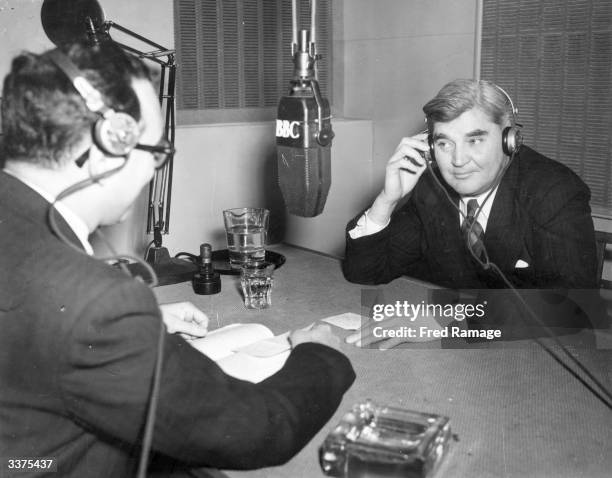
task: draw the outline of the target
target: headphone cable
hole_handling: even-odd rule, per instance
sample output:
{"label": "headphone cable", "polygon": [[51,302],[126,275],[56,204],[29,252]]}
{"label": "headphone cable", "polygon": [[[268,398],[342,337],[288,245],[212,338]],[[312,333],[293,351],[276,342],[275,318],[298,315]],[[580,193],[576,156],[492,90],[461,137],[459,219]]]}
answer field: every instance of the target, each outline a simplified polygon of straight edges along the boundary
{"label": "headphone cable", "polygon": [[548,326],[544,324],[533,310],[525,301],[518,291],[510,282],[496,264],[491,262],[490,266],[500,277],[521,303],[526,310],[540,327],[542,327],[553,341],[570,360],[601,390],[601,393],[596,390],[573,370],[547,345],[543,341],[537,337],[531,338],[537,343],[554,359],[577,379],[611,410],[612,408],[612,394],[590,371],[590,370],[568,351],[567,347],[561,343]]}
{"label": "headphone cable", "polygon": [[[156,412],[159,396],[165,336],[166,331],[163,320],[160,320],[160,331],[158,337],[157,348],[149,402],[144,427],[142,444],[137,472],[137,478],[146,478],[150,450],[152,442]],[[47,216],[50,229],[64,244],[82,254],[87,254],[84,250],[70,241],[58,226],[56,218],[56,204],[64,198],[96,183],[120,171],[126,165],[127,159],[120,166],[80,181],[62,190],[49,206]],[[121,259],[130,259],[144,266],[150,276],[150,281],[147,285],[152,288],[158,285],[157,275],[151,266],[141,259],[128,255],[118,255],[111,244],[97,227],[96,234],[110,251],[112,256],[99,259],[105,261],[116,260],[120,270],[133,277],[126,265]],[[141,276],[135,278],[144,281]]]}
{"label": "headphone cable", "polygon": [[[611,410],[612,408],[612,394],[590,371],[590,370],[568,351],[566,347],[562,344],[549,327],[542,322],[521,296],[514,286],[507,278],[496,264],[490,261],[483,241],[483,250],[485,261],[482,261],[475,253],[471,244],[467,240],[466,245],[471,255],[482,268],[486,270],[491,269],[497,273],[505,284],[516,296],[529,314],[571,361],[585,374],[589,377],[592,381],[601,391],[597,391],[573,370],[549,347],[536,337],[531,339],[537,343],[554,359],[590,391]],[[430,161],[426,161],[427,168],[434,180],[445,195],[450,204],[459,212],[464,221],[467,215],[456,204],[433,170]],[[499,185],[516,154],[517,150],[512,152],[508,163],[504,167],[495,184],[491,189],[479,207],[474,217],[477,218],[482,208],[493,192]],[[477,220],[468,225],[467,236],[469,237]]]}

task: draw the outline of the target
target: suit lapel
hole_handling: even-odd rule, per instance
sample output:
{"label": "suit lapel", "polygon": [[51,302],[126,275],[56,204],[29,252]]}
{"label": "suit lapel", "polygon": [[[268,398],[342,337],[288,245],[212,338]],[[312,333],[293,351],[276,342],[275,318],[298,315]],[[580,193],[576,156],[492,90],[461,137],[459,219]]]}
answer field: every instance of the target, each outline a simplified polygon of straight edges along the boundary
{"label": "suit lapel", "polygon": [[459,206],[459,196],[453,189],[449,187],[441,177],[439,172],[436,168],[436,175],[447,192],[455,207],[449,203],[448,199],[440,189],[437,184],[432,184],[426,189],[425,206],[428,213],[428,220],[430,227],[436,231],[438,239],[444,243],[444,249],[457,249],[457,244],[461,242],[460,224],[458,208]]}
{"label": "suit lapel", "polygon": [[450,204],[448,199],[431,178],[424,195],[424,203],[425,209],[421,217],[426,223],[428,247],[437,253],[430,259],[434,281],[452,287],[458,284],[474,284],[475,288],[479,282],[473,262],[467,251],[460,228],[459,195],[440,178],[442,184],[448,193],[453,205]]}
{"label": "suit lapel", "polygon": [[498,188],[487,225],[484,242],[491,261],[495,263],[503,269],[513,269],[516,261],[521,255],[523,245],[521,229],[524,225],[521,220],[518,205],[519,167],[519,159],[518,154],[509,166]]}
{"label": "suit lapel", "polygon": [[[27,221],[49,227],[48,214],[50,204],[38,193],[14,177],[1,171],[0,172],[0,202],[2,202],[4,208],[12,209],[15,215],[23,217]],[[57,226],[61,233],[75,246],[80,249],[84,250],[81,242],[60,213],[56,211],[55,216]]]}

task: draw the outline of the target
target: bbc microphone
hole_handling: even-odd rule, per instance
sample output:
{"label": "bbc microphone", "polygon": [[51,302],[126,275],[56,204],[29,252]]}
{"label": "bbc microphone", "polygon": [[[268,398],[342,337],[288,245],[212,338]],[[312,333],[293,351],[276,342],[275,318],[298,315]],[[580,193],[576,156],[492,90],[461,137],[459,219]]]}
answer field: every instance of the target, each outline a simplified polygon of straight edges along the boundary
{"label": "bbc microphone", "polygon": [[314,50],[314,43],[310,39],[310,32],[302,29],[299,33],[299,40],[294,52],[293,59],[295,69],[289,92],[280,99],[276,123],[276,140],[279,184],[288,212],[294,215],[305,217],[313,217],[322,213],[331,184],[331,145],[334,134],[331,127],[329,102],[321,94],[314,67],[317,56]]}

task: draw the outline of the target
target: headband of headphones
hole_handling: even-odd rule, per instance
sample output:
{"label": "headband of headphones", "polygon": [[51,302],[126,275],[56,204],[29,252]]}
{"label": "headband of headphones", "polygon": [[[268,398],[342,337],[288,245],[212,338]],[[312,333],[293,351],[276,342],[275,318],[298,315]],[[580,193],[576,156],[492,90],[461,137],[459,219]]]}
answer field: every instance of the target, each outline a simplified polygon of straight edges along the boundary
{"label": "headband of headphones", "polygon": [[518,110],[515,106],[513,101],[509,94],[506,91],[506,90],[499,86],[495,84],[491,84],[500,91],[506,98],[511,108],[513,126],[517,124],[517,120]]}
{"label": "headband of headphones", "polygon": [[86,79],[84,75],[69,57],[57,48],[47,53],[50,59],[71,81],[75,89],[83,99],[88,109],[100,116],[93,125],[92,134],[94,144],[105,153],[112,156],[126,156],[137,145],[140,135],[140,129],[137,121],[129,114],[115,111],[104,103],[101,93]]}

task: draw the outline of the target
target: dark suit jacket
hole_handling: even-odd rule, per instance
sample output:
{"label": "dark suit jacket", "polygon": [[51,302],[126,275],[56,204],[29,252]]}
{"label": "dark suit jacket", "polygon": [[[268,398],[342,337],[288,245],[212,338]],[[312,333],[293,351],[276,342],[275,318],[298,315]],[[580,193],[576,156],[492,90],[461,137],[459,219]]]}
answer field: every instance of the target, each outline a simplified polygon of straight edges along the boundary
{"label": "dark suit jacket", "polygon": [[[595,238],[589,203],[590,191],[581,179],[565,166],[523,146],[510,164],[500,184],[493,203],[484,238],[484,242],[490,261],[496,264],[515,287],[521,289],[570,289],[593,290],[597,288]],[[378,233],[352,240],[347,232],[355,227],[360,214],[347,224],[346,253],[343,269],[345,276],[349,281],[367,284],[386,283],[404,274],[416,277],[453,289],[499,289],[508,287],[492,269],[485,270],[473,260],[461,236],[459,214],[434,180],[430,172],[426,172],[421,178],[407,202],[395,211],[388,226]],[[446,188],[457,206],[460,198],[451,188]],[[526,268],[515,268],[518,259],[530,265]],[[444,184],[438,171],[434,169]]]}
{"label": "dark suit jacket", "polygon": [[[0,406],[0,457],[56,457],[59,477],[118,477],[133,476],[150,393],[161,321],[159,308],[151,291],[146,286],[98,260],[68,248],[51,233],[46,218],[48,203],[18,180],[0,172]],[[163,367],[153,445],[163,462],[175,461],[183,468],[205,466],[238,470],[280,464],[298,452],[330,418],[355,376],[347,357],[328,347],[313,343],[297,345],[281,371],[257,385],[228,377],[217,365],[174,334],[165,336]],[[75,237],[60,216],[60,227],[77,243]]]}

